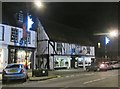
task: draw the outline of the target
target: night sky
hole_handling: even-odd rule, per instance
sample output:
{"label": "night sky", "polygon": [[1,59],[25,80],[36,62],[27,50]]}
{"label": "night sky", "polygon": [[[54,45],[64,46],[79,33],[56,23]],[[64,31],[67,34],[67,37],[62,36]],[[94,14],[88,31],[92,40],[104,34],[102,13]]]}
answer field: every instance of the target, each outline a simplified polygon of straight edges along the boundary
{"label": "night sky", "polygon": [[[55,21],[60,23],[65,24],[72,27],[79,28],[80,30],[84,30],[91,33],[94,32],[101,32],[112,27],[116,27],[117,25],[117,19],[118,11],[117,7],[118,9],[117,3],[99,3],[101,2],[93,3],[95,2],[87,3],[78,2],[74,3],[73,2],[71,3],[54,3],[46,4],[47,11],[46,9],[47,16],[45,16]],[[48,5],[48,9],[47,7]]]}
{"label": "night sky", "polygon": [[[32,4],[34,3],[20,3],[16,2],[12,3],[8,2],[9,3],[3,3],[3,23],[7,24],[16,25],[14,20],[14,16],[12,15],[21,10],[24,11],[30,11],[28,12],[34,15],[34,16],[39,17],[40,20],[44,22],[45,21],[53,21],[53,22],[62,24],[72,28],[74,28],[78,30],[74,30],[72,34],[73,35],[75,35],[82,31],[92,42],[96,44],[99,40],[100,42],[101,37],[95,36],[92,35],[95,33],[99,33],[106,32],[110,29],[113,28],[117,28],[118,24],[118,3],[116,2],[44,2],[44,8],[39,10]],[[66,30],[66,36],[68,32]],[[81,35],[77,36],[80,37],[80,36]],[[12,20],[10,19],[13,18]],[[9,22],[8,20],[9,18]],[[59,30],[58,28],[57,30]],[[74,40],[74,36],[73,37]]]}

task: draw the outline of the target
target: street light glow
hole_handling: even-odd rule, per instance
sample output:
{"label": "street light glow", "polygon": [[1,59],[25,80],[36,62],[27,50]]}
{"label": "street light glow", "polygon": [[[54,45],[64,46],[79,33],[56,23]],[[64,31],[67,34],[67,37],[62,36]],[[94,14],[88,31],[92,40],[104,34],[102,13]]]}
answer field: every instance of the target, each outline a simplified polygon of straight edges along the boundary
{"label": "street light glow", "polygon": [[109,34],[111,37],[117,37],[118,35],[118,31],[116,30],[112,30],[114,31],[110,31]]}
{"label": "street light glow", "polygon": [[41,1],[39,0],[38,0],[34,2],[35,6],[39,8],[43,7],[43,5]]}

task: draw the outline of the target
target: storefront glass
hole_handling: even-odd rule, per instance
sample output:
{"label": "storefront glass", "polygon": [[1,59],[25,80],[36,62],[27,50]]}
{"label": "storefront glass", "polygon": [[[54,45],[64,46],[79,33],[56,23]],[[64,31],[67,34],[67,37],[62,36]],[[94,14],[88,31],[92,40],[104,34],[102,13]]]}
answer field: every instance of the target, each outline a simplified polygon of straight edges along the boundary
{"label": "storefront glass", "polygon": [[31,60],[32,55],[32,51],[30,50],[25,51],[24,49],[16,49],[12,48],[10,49],[9,50],[9,58],[8,62],[9,64],[12,63],[20,63],[25,65],[27,62],[28,68],[31,68],[31,62],[32,58]]}
{"label": "storefront glass", "polygon": [[0,69],[4,68],[3,67],[3,53],[1,48],[0,50]]}
{"label": "storefront glass", "polygon": [[[85,57],[85,66],[87,66],[91,65],[91,58],[93,57]],[[83,66],[83,62],[84,58],[83,57],[79,57],[81,58],[78,58],[78,66]]]}
{"label": "storefront glass", "polygon": [[27,63],[29,69],[30,67],[30,63],[31,65],[30,58],[32,54],[32,52],[30,51],[25,52],[25,50],[18,50],[17,53],[17,63],[20,63],[25,65],[26,61],[26,56],[27,58]]}
{"label": "storefront glass", "polygon": [[64,57],[55,57],[54,64],[55,69],[56,68],[60,68],[64,67],[68,68],[70,65],[70,58]]}

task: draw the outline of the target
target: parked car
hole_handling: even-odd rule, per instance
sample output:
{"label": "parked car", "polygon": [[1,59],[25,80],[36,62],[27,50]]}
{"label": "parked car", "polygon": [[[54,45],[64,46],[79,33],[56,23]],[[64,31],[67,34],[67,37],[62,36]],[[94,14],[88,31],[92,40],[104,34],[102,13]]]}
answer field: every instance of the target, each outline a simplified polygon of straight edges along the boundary
{"label": "parked car", "polygon": [[108,69],[107,67],[108,70],[112,70],[112,66],[110,62],[106,61],[108,62],[104,62],[108,65]]}
{"label": "parked car", "polygon": [[9,80],[16,80],[20,79],[24,81],[25,82],[27,80],[28,76],[27,70],[25,68],[23,64],[19,64],[13,63],[12,64],[8,64],[4,70],[3,68],[2,77],[2,83],[8,82],[6,81]]}
{"label": "parked car", "polygon": [[105,63],[95,64],[97,63],[92,63],[91,66],[86,67],[86,71],[89,71],[87,72],[92,71],[99,71],[103,70],[107,71],[108,69],[108,65]]}
{"label": "parked car", "polygon": [[113,69],[120,69],[120,62],[116,61],[111,61],[112,70]]}

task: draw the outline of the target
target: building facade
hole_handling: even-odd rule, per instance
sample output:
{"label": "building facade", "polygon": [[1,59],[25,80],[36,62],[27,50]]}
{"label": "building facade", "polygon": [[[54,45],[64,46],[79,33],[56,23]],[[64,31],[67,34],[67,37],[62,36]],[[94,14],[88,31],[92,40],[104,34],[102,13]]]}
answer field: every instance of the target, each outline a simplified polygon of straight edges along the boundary
{"label": "building facade", "polygon": [[70,43],[62,42],[55,41],[50,39],[45,31],[43,27],[40,30],[40,52],[39,52],[41,56],[40,61],[41,59],[41,63],[42,62],[40,66],[43,68],[56,69],[66,68],[67,69],[74,68],[78,68],[83,66],[83,62],[85,59],[85,66],[89,66],[91,63],[91,59],[94,58],[95,58],[95,47],[93,46],[82,46],[84,45]]}
{"label": "building facade", "polygon": [[35,31],[31,31],[31,30],[27,33],[27,37],[25,40],[24,36],[25,34],[24,29],[20,28],[7,25],[1,24],[0,25],[0,69],[3,69],[7,64],[12,63],[22,63],[24,64],[26,60],[28,63],[28,67],[30,68],[34,67],[35,64],[34,59],[35,61],[36,45],[36,33]]}
{"label": "building facade", "polygon": [[[65,42],[61,42],[55,41],[50,39],[48,35],[45,31],[42,25],[40,25],[38,30],[41,32],[37,32],[30,30],[27,34],[26,39],[23,37],[25,37],[25,33],[23,28],[20,28],[2,24],[0,24],[0,69],[2,70],[7,64],[12,63],[21,63],[25,64],[26,60],[29,68],[34,68],[32,69],[39,67],[39,68],[56,69],[63,69],[78,68],[83,66],[83,60],[85,60],[85,65],[88,66],[91,64],[91,59],[94,58],[95,58],[95,47],[93,46],[85,46],[77,44],[69,43]],[[38,54],[41,56],[36,56]],[[37,39],[38,38],[40,39]]]}

